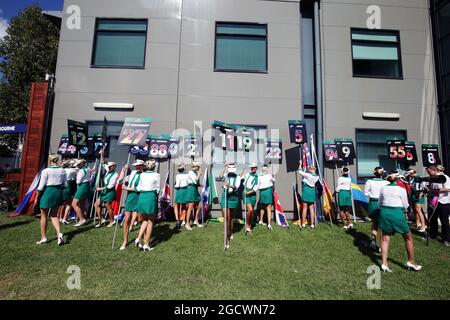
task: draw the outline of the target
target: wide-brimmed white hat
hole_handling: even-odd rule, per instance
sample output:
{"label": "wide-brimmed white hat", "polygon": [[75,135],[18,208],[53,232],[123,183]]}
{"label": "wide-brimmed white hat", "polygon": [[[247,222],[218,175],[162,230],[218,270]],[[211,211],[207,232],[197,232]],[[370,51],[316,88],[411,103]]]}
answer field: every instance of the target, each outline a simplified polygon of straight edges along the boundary
{"label": "wide-brimmed white hat", "polygon": [[250,168],[256,168],[259,166],[255,163],[251,163],[250,166]]}
{"label": "wide-brimmed white hat", "polygon": [[178,165],[177,169],[182,170],[180,169],[185,169],[185,166],[183,164],[179,164],[181,165]]}
{"label": "wide-brimmed white hat", "polygon": [[192,161],[191,167],[200,167],[200,163],[196,161],[194,161],[193,163]]}
{"label": "wide-brimmed white hat", "polygon": [[117,163],[115,162],[108,162],[106,163],[106,167],[108,167],[108,168],[112,166],[117,166]]}
{"label": "wide-brimmed white hat", "polygon": [[400,173],[396,171],[391,171],[386,177],[386,179],[398,179],[400,177]]}
{"label": "wide-brimmed white hat", "polygon": [[413,169],[409,169],[405,174],[406,177],[414,173],[416,173],[416,170]]}
{"label": "wide-brimmed white hat", "polygon": [[84,159],[77,159],[74,161],[74,165],[85,164],[86,162],[86,160]]}
{"label": "wide-brimmed white hat", "polygon": [[145,162],[143,160],[139,159],[135,161],[132,165],[134,166],[141,165],[145,165]]}
{"label": "wide-brimmed white hat", "polygon": [[227,166],[227,172],[230,173],[236,173],[236,171],[237,169],[235,164],[233,163],[229,163]]}

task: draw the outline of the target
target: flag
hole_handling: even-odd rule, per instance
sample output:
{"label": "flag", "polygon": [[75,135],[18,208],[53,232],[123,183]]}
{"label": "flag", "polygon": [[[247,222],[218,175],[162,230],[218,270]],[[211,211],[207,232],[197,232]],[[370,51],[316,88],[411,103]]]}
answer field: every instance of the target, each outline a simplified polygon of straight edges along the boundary
{"label": "flag", "polygon": [[334,202],[333,198],[332,193],[329,188],[327,183],[324,179],[324,189],[323,202],[323,206],[324,212],[327,217],[331,214],[332,219],[335,215],[336,214],[334,206]]}
{"label": "flag", "polygon": [[355,213],[360,212],[362,216],[367,217],[368,215],[368,207],[369,199],[365,195],[361,188],[357,185],[355,180],[351,177],[352,183],[352,196],[355,206]]}
{"label": "flag", "polygon": [[160,221],[162,221],[166,219],[166,215],[167,211],[171,206],[171,191],[169,177],[169,173],[168,171],[166,178],[164,187],[161,191],[159,202],[160,202],[160,209],[157,215],[156,219]]}
{"label": "flag", "polygon": [[202,206],[203,210],[202,211],[202,215],[208,212],[208,211],[210,207],[210,200],[211,190],[208,177],[209,175],[209,170],[206,170],[204,174],[203,180],[203,184],[201,192]]}
{"label": "flag", "polygon": [[296,183],[294,183],[293,186],[293,190],[294,208],[294,212],[293,214],[295,220],[296,215],[298,219],[293,222],[295,224],[301,224],[301,204],[299,200]]}
{"label": "flag", "polygon": [[305,170],[307,166],[313,165],[314,163],[307,143],[304,143],[303,146],[303,153],[304,161],[306,164]]}
{"label": "flag", "polygon": [[277,225],[279,225],[286,228],[289,227],[287,220],[284,213],[284,210],[281,205],[276,191],[274,189],[273,194],[274,198],[274,202],[276,218]]}
{"label": "flag", "polygon": [[123,199],[121,199],[122,195],[122,182],[126,176],[126,172],[125,167],[123,167],[120,173],[115,187],[116,197],[114,201],[112,202],[112,206],[114,214],[116,217],[119,213]]}
{"label": "flag", "polygon": [[27,192],[19,205],[13,214],[9,214],[8,217],[15,217],[20,215],[26,212],[30,204],[33,204],[36,199],[37,195],[37,190],[39,183],[42,171],[41,169],[36,175],[33,180],[32,183],[28,189]]}

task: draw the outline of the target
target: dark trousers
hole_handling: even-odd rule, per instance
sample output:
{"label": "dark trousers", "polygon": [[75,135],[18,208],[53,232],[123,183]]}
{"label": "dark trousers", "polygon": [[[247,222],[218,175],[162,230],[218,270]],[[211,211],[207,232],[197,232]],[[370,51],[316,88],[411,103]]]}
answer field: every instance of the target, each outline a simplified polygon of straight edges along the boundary
{"label": "dark trousers", "polygon": [[449,224],[450,204],[443,204],[439,203],[433,215],[431,216],[433,212],[431,209],[429,212],[429,218],[430,238],[435,239],[438,233],[438,219],[440,220],[442,229],[442,237],[443,241],[450,242],[450,228]]}

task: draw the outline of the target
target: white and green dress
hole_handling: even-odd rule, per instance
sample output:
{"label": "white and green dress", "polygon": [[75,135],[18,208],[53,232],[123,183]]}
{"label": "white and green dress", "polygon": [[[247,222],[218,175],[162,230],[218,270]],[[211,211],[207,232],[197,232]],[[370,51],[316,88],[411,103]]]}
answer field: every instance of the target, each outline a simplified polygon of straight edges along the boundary
{"label": "white and green dress", "polygon": [[137,213],[145,215],[156,215],[158,212],[158,196],[160,188],[160,174],[153,171],[146,171],[141,173],[139,182],[135,189],[139,194],[137,208]]}
{"label": "white and green dress", "polygon": [[141,172],[137,171],[138,170],[133,170],[130,174],[130,175],[126,177],[125,182],[128,183],[128,187],[134,189],[133,191],[129,191],[127,192],[127,196],[125,204],[125,211],[128,212],[132,212],[137,211],[139,196],[139,195],[135,190],[135,189],[139,183],[140,179]]}
{"label": "white and green dress", "polygon": [[380,208],[378,206],[378,202],[380,194],[381,189],[387,185],[389,185],[388,181],[381,178],[373,178],[366,181],[365,185],[364,190],[365,195],[369,198],[368,209],[368,217],[373,220],[378,221],[379,216],[380,212]]}
{"label": "white and green dress", "polygon": [[351,178],[349,177],[342,176],[338,178],[338,184],[337,182],[336,192],[338,192],[338,204],[341,210],[345,211],[350,209],[352,206],[352,198],[351,193],[352,185]]}
{"label": "white and green dress", "polygon": [[175,203],[180,204],[182,204],[189,203],[188,194],[189,178],[188,174],[182,173],[178,173],[175,180],[176,180],[174,188],[176,190]]}
{"label": "white and green dress", "polygon": [[273,203],[273,185],[275,181],[275,180],[272,175],[268,174],[263,174],[258,177],[258,183],[257,188],[259,191],[259,204],[262,205],[272,205]]}
{"label": "white and green dress", "polygon": [[76,181],[77,185],[77,189],[75,195],[74,194],[74,199],[84,200],[89,198],[91,193],[91,174],[90,170],[87,166],[83,166],[85,167],[80,168],[77,174],[77,178]]}
{"label": "white and green dress", "polygon": [[304,203],[315,203],[316,199],[316,184],[319,180],[319,177],[314,172],[313,174],[299,170],[299,174],[302,175],[303,179],[303,183],[302,200]]}
{"label": "white and green dress", "polygon": [[379,209],[380,207],[380,214],[378,220],[379,227],[384,233],[389,234],[399,233],[403,235],[409,233],[410,229],[407,223],[403,210],[409,207],[408,197],[405,189],[393,183],[386,186],[381,189],[378,204]]}
{"label": "white and green dress", "polygon": [[103,180],[104,182],[105,189],[102,190],[99,196],[101,202],[111,202],[115,200],[116,198],[116,193],[115,189],[118,178],[118,173],[114,171],[106,173]]}
{"label": "white and green dress", "polygon": [[[258,175],[255,173],[247,173],[244,177],[244,188],[242,196],[242,199],[244,199],[245,205],[250,204],[253,208],[256,204],[256,193],[258,189]],[[246,195],[245,193],[250,193]]]}
{"label": "white and green dress", "polygon": [[41,196],[39,200],[39,207],[42,209],[49,209],[61,206],[64,202],[63,193],[64,188],[67,186],[66,173],[64,169],[56,165],[52,165],[42,171],[39,184],[37,190],[41,192]]}
{"label": "white and green dress", "polygon": [[197,173],[191,170],[188,174],[189,182],[186,193],[187,193],[186,197],[186,201],[189,203],[196,203],[201,201],[201,199],[200,194],[198,190],[199,184],[199,178],[197,175]]}
{"label": "white and green dress", "polygon": [[[229,187],[225,189],[225,187],[222,193],[221,200],[221,207],[222,209],[226,207],[230,209],[234,209],[238,208],[239,204],[238,190],[240,186],[241,180],[236,174],[228,174],[225,178]],[[227,201],[225,203],[225,196],[226,194],[226,199]],[[230,187],[233,186],[233,188]]]}

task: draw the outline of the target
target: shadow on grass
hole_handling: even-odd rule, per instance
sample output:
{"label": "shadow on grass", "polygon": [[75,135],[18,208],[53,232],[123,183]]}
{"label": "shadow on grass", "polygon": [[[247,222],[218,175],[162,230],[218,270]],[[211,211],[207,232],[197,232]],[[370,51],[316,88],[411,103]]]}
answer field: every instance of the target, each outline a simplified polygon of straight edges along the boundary
{"label": "shadow on grass", "polygon": [[178,234],[182,231],[178,228],[172,228],[171,229],[170,224],[158,224],[154,226],[151,243],[152,247],[156,246],[166,241],[170,240],[170,239],[174,234]]}
{"label": "shadow on grass", "polygon": [[0,230],[12,228],[27,224],[28,224],[34,221],[35,220],[29,220],[25,221],[19,221],[11,223],[0,225]]}
{"label": "shadow on grass", "polygon": [[[355,229],[348,230],[346,233],[350,235],[354,238],[354,246],[356,246],[362,254],[370,258],[373,264],[377,265],[377,266],[381,267],[381,254],[377,254],[369,247],[371,239],[371,237],[364,233],[360,232]],[[402,263],[389,257],[388,261],[393,263],[404,269],[407,269],[404,263]],[[404,241],[402,236],[400,235],[401,241]],[[393,236],[390,240],[392,241]]]}
{"label": "shadow on grass", "polygon": [[70,242],[76,235],[81,234],[85,232],[87,232],[93,229],[94,229],[94,225],[90,225],[86,226],[78,227],[77,228],[68,232],[67,232],[64,234],[65,238],[65,243],[67,244],[71,243]]}

